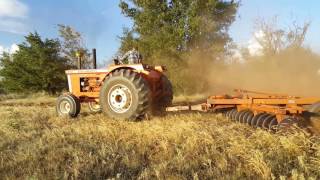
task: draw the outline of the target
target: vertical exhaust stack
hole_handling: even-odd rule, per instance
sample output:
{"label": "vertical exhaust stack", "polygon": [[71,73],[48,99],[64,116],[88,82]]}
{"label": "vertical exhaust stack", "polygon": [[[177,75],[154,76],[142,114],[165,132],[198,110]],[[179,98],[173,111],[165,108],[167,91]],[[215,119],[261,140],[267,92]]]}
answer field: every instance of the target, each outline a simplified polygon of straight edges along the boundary
{"label": "vertical exhaust stack", "polygon": [[96,48],[92,49],[93,61],[93,69],[97,69],[97,63],[96,65],[97,60],[96,53],[96,49],[94,49]]}
{"label": "vertical exhaust stack", "polygon": [[82,58],[80,57],[78,57],[78,62],[77,63],[78,69],[81,69],[82,67]]}
{"label": "vertical exhaust stack", "polygon": [[77,68],[80,69],[82,68],[82,62],[83,52],[80,50],[76,52],[77,62]]}

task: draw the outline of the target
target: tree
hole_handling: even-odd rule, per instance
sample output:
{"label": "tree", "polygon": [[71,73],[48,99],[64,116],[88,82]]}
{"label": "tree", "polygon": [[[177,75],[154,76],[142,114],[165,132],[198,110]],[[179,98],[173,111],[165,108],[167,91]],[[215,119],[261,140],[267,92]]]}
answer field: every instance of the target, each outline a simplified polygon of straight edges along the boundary
{"label": "tree", "polygon": [[0,78],[0,95],[5,93],[4,87]]}
{"label": "tree", "polygon": [[[122,0],[120,3],[120,8],[122,9],[122,13],[133,20],[134,24],[133,28],[130,30],[126,30],[122,38],[122,46],[120,50],[125,51],[129,49],[128,45],[136,44],[146,57],[149,57],[156,53],[169,54],[179,54],[195,50],[208,51],[223,51],[223,48],[226,43],[231,40],[228,34],[228,29],[232,22],[234,21],[238,3],[232,1],[210,0],[151,0],[147,1],[137,0]],[[216,48],[218,46],[221,48]]]}
{"label": "tree", "polygon": [[59,34],[61,39],[62,45],[61,51],[64,56],[69,60],[69,64],[74,67],[77,67],[77,63],[78,59],[76,56],[76,52],[82,51],[83,55],[82,62],[84,68],[88,68],[91,67],[90,54],[88,49],[85,45],[82,35],[73,28],[70,26],[58,24],[59,32]]}
{"label": "tree", "polygon": [[[138,47],[144,58],[144,62],[154,64],[162,64],[167,66],[169,70],[168,75],[173,83],[174,87],[176,93],[182,92],[193,93],[203,86],[198,84],[204,79],[195,80],[190,74],[191,66],[195,64],[194,62],[190,63],[190,59],[199,61],[199,64],[206,64],[205,62],[213,61],[226,52],[226,46],[231,40],[228,33],[229,27],[235,19],[236,12],[239,3],[234,1],[218,0],[121,0],[119,5],[123,14],[133,20],[134,26],[130,29],[125,29],[121,39],[121,45],[120,52],[122,53],[128,50],[134,46]],[[198,58],[194,58],[193,54],[198,54]]]}
{"label": "tree", "polygon": [[66,84],[66,80],[64,70],[68,68],[67,61],[66,59],[60,56],[60,50],[61,50],[59,41],[55,39],[48,39],[42,40],[38,33],[31,33],[25,37],[25,42],[19,45],[19,50],[10,58],[9,54],[5,54],[0,60],[1,64],[0,76],[4,79],[2,79],[2,83],[6,91],[11,92],[21,92],[25,93],[43,91],[53,93],[64,88]]}
{"label": "tree", "polygon": [[294,49],[301,48],[305,39],[306,34],[311,23],[307,22],[306,21],[303,25],[299,25],[294,21],[292,24],[288,29],[280,28],[277,23],[277,17],[274,17],[271,21],[267,21],[263,19],[258,19],[256,22],[256,27],[259,32],[258,35],[259,36],[255,35],[255,39],[259,44],[261,46],[262,52],[265,55],[273,55],[278,54],[278,53],[287,49],[293,48]]}

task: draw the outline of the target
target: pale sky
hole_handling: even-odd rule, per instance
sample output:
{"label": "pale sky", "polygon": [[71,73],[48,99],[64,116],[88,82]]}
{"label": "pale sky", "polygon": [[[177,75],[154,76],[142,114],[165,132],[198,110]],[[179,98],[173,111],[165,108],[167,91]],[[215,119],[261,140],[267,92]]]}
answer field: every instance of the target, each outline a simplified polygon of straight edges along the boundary
{"label": "pale sky", "polygon": [[[118,6],[118,0],[54,0],[0,0],[0,52],[5,49],[13,51],[16,47],[14,44],[21,43],[27,33],[36,31],[44,38],[54,38],[58,37],[57,28],[57,24],[64,24],[73,26],[84,35],[88,48],[97,48],[98,54],[98,61],[109,59],[115,54],[120,45],[119,37],[122,33],[123,27],[131,27],[133,22],[123,16]],[[280,27],[288,27],[294,19],[302,24],[306,21],[310,21],[311,25],[307,35],[305,45],[311,48],[316,52],[320,53],[320,38],[319,34],[320,28],[320,1],[314,0],[303,1],[301,0],[242,0],[238,13],[238,17],[230,29],[230,35],[236,43],[242,46],[249,46],[253,36],[257,31],[254,27],[254,21],[258,18],[270,19],[277,15]]]}

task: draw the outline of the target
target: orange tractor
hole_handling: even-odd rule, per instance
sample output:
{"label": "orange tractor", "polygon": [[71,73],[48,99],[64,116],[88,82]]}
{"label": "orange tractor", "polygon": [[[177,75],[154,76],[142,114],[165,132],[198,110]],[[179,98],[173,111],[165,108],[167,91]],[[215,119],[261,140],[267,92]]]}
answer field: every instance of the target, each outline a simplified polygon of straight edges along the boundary
{"label": "orange tractor", "polygon": [[[78,65],[78,70],[67,70],[66,72],[68,80],[69,92],[60,96],[57,101],[56,110],[59,116],[77,117],[81,108],[81,103],[89,103],[89,109],[94,112],[102,112],[112,118],[119,119],[131,119],[135,120],[143,118],[147,112],[157,113],[156,114],[164,112],[167,106],[171,105],[173,96],[172,86],[168,78],[164,75],[165,67],[163,66],[151,66],[142,64],[120,65],[116,63],[105,69],[81,70],[81,58],[79,58]],[[94,67],[96,66],[95,49],[94,51]]]}
{"label": "orange tractor", "polygon": [[[56,109],[59,115],[64,116],[75,117],[80,113],[81,103],[88,103],[91,111],[96,112],[102,111],[111,118],[120,119],[142,119],[147,112],[160,113],[172,109],[177,109],[179,106],[166,108],[172,104],[173,95],[172,86],[169,80],[163,73],[166,69],[162,66],[152,66],[140,64],[124,65],[118,65],[115,60],[115,65],[112,65],[105,69],[95,70],[70,70],[66,71],[69,87],[69,93],[63,95],[58,98]],[[294,124],[303,125],[311,116],[320,112],[320,98],[305,98],[301,97],[266,93],[243,90],[236,90],[236,95],[209,96],[206,103],[201,104],[201,111],[207,111],[220,112],[224,113],[227,118],[256,127],[273,130],[280,126],[284,127]],[[180,109],[181,110],[193,110],[189,104],[188,108]],[[81,67],[80,58],[77,66]],[[95,68],[95,50],[94,52],[94,66]]]}

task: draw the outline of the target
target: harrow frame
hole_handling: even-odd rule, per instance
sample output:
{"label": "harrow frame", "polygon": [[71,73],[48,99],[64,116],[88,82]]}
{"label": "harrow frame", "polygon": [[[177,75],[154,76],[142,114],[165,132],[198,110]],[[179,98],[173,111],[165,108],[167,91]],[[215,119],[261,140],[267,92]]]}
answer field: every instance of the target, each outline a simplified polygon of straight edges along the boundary
{"label": "harrow frame", "polygon": [[208,98],[206,103],[202,105],[202,110],[207,111],[227,111],[231,109],[235,109],[239,112],[247,110],[251,111],[256,117],[259,114],[265,113],[276,116],[277,123],[281,123],[284,120],[288,118],[297,118],[302,116],[306,112],[308,112],[308,107],[316,103],[320,102],[320,98],[308,97],[308,98],[278,94],[276,94],[236,89],[236,94],[231,96],[229,95],[211,96]]}

